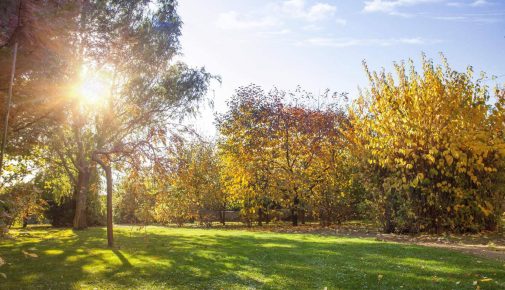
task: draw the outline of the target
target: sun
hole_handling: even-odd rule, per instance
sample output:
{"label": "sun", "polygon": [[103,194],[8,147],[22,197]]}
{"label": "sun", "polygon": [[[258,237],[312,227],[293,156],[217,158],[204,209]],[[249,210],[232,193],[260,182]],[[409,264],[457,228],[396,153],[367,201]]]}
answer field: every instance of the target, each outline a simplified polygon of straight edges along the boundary
{"label": "sun", "polygon": [[93,79],[85,79],[80,85],[78,89],[78,93],[81,100],[87,103],[92,104],[96,104],[100,102],[105,93],[106,87],[104,83]]}
{"label": "sun", "polygon": [[76,90],[76,94],[79,99],[84,103],[91,105],[96,105],[102,103],[109,93],[110,89],[110,83],[108,79],[103,74],[95,73],[91,73],[87,67],[83,67],[81,74],[80,80],[77,86]]}

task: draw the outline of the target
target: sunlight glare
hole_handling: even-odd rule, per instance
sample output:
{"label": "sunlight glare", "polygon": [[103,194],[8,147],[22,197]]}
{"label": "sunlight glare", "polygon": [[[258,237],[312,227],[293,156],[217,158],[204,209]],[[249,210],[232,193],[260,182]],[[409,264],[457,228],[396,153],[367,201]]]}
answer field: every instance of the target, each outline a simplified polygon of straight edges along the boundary
{"label": "sunlight glare", "polygon": [[82,102],[92,105],[100,104],[107,95],[108,95],[109,91],[109,86],[107,80],[102,75],[98,74],[94,74],[89,71],[87,67],[83,67],[81,74],[81,79],[80,83],[77,88],[77,95]]}

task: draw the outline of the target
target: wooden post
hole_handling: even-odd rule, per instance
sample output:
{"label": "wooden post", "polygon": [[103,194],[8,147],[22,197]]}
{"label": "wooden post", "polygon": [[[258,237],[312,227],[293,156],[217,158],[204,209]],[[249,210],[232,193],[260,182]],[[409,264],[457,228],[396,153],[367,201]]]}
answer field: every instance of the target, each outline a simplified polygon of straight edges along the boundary
{"label": "wooden post", "polygon": [[4,124],[2,141],[1,145],[0,160],[0,178],[2,174],[3,164],[4,155],[7,142],[8,124],[11,105],[12,99],[13,84],[14,80],[16,64],[17,54],[18,43],[15,42],[14,46],[12,66],[11,70],[11,74],[9,88],[4,117]]}
{"label": "wooden post", "polygon": [[113,185],[112,178],[112,171],[110,166],[106,166],[104,169],[106,174],[107,194],[107,231],[108,247],[113,247],[114,245],[113,231],[113,227],[112,206],[113,206],[112,201],[112,196],[113,192],[112,189]]}
{"label": "wooden post", "polygon": [[106,178],[106,184],[107,200],[106,204],[107,210],[106,208],[107,214],[107,235],[108,247],[114,247],[113,229],[112,200],[113,190],[112,169],[109,161],[105,161],[100,158],[96,152],[92,154],[92,159],[100,165],[105,172]]}

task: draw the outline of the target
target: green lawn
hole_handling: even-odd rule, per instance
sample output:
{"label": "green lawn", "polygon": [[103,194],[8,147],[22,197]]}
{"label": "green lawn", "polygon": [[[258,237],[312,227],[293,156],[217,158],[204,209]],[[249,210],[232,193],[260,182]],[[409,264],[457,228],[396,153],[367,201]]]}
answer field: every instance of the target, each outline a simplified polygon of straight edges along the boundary
{"label": "green lawn", "polygon": [[[500,289],[505,289],[505,266],[501,263],[445,250],[381,242],[370,239],[332,237],[307,234],[284,234],[227,230],[150,227],[140,231],[127,227],[116,227],[115,234],[119,250],[106,249],[105,232],[104,228],[94,228],[80,232],[64,229],[33,228],[24,232],[14,231],[15,240],[0,240],[0,256],[8,263],[0,267],[0,273],[4,273],[8,278],[0,277],[0,289],[80,289],[151,288],[202,289],[323,289],[437,289]],[[31,257],[25,254],[35,253],[38,257]]]}

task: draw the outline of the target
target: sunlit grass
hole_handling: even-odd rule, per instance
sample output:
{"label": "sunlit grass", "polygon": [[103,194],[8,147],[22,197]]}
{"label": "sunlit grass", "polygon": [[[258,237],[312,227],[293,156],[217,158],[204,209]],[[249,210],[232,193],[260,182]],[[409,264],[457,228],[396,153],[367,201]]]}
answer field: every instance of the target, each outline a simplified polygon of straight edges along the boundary
{"label": "sunlit grass", "polygon": [[[401,289],[476,289],[476,282],[481,289],[503,289],[505,285],[505,269],[502,263],[444,250],[381,242],[370,239],[346,238],[305,234],[286,234],[230,230],[148,227],[146,231],[128,227],[118,227],[115,232],[118,248],[113,250],[106,248],[105,231],[102,227],[79,232],[68,229],[33,228],[27,231],[13,231],[14,239],[0,241],[0,254],[7,262],[0,270],[7,278],[0,277],[0,289],[82,289],[153,288],[202,289],[325,289]],[[23,252],[36,253],[37,257],[26,256]]]}

